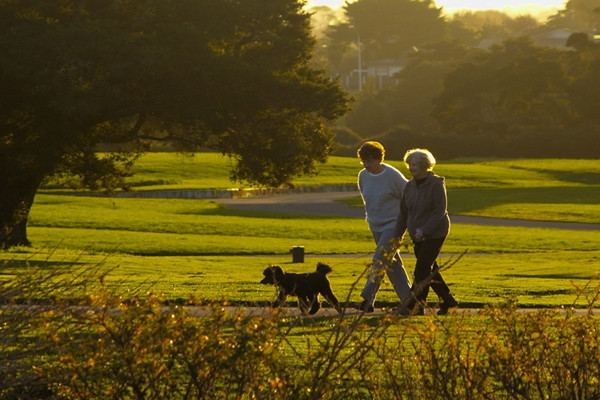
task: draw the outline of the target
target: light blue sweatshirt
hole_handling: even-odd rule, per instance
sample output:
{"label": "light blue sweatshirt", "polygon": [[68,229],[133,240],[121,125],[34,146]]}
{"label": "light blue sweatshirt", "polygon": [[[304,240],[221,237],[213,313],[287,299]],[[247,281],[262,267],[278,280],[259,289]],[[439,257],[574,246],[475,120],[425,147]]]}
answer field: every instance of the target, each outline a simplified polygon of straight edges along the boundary
{"label": "light blue sweatshirt", "polygon": [[369,173],[366,169],[361,170],[358,175],[358,185],[365,207],[366,219],[372,232],[382,232],[385,230],[394,228],[398,217],[400,202],[405,184],[407,180],[401,172],[392,166],[384,163],[384,170],[378,174]]}

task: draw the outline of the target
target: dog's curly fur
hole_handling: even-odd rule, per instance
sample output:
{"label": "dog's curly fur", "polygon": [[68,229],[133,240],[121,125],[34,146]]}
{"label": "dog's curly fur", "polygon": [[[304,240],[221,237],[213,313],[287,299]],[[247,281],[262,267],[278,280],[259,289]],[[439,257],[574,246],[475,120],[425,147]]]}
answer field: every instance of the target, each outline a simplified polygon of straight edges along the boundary
{"label": "dog's curly fur", "polygon": [[342,309],[338,300],[332,291],[329,280],[325,276],[333,270],[329,265],[319,262],[314,272],[300,274],[296,273],[286,273],[279,265],[273,265],[266,268],[263,272],[264,278],[259,282],[262,284],[272,284],[278,287],[279,291],[277,299],[273,302],[272,307],[276,307],[281,306],[285,302],[288,295],[294,295],[298,297],[298,304],[302,314],[315,314],[320,308],[320,302],[317,295],[321,294],[341,315]]}

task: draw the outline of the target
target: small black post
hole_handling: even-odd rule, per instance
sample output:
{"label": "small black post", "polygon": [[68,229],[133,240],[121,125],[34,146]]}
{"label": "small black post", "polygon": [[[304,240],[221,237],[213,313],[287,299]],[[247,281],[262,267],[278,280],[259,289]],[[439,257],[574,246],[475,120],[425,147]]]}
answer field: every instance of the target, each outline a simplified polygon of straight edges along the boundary
{"label": "small black post", "polygon": [[291,249],[292,255],[292,263],[304,263],[304,247],[302,246],[295,246]]}

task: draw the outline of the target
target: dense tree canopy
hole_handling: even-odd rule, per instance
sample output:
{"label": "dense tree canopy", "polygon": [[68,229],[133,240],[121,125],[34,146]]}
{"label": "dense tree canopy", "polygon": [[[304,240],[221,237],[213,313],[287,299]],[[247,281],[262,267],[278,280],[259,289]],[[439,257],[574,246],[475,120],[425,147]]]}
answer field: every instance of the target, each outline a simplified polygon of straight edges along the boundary
{"label": "dense tree canopy", "polygon": [[493,134],[500,137],[539,130],[561,132],[570,124],[572,115],[567,93],[567,85],[566,72],[561,61],[562,52],[548,48],[537,47],[528,39],[522,38],[507,41],[493,48],[477,60],[463,64],[446,76],[444,88],[435,103],[434,114],[440,123],[442,131],[468,135]]}
{"label": "dense tree canopy", "polygon": [[346,4],[346,14],[350,22],[360,34],[366,58],[371,60],[395,58],[414,46],[420,46],[425,43],[439,40],[444,35],[444,21],[440,9],[435,7],[433,0],[363,0]]}
{"label": "dense tree canopy", "polygon": [[498,10],[483,10],[479,11],[467,11],[458,13],[453,15],[449,22],[451,25],[458,24],[471,33],[476,42],[469,42],[469,37],[462,36],[452,36],[457,33],[455,30],[451,31],[449,36],[454,39],[465,39],[463,43],[469,43],[475,46],[485,39],[497,40],[504,40],[513,37],[523,36],[532,34],[536,32],[541,24],[532,16],[522,15],[512,17]]}
{"label": "dense tree canopy", "polygon": [[343,72],[347,66],[341,63],[350,44],[356,44],[360,41],[362,56],[365,63],[386,59],[397,59],[410,49],[434,41],[438,41],[445,33],[445,22],[441,14],[441,9],[435,7],[433,0],[360,0],[345,4],[345,11],[348,22],[339,24],[332,27],[329,33],[330,39],[330,62],[337,64],[338,72]]}
{"label": "dense tree canopy", "polygon": [[432,129],[435,124],[431,116],[431,107],[433,99],[438,96],[442,88],[444,79],[447,73],[476,54],[480,54],[484,50],[478,49],[469,49],[457,42],[441,42],[421,47],[419,51],[411,55],[407,64],[397,75],[398,85],[385,88],[378,91],[366,91],[362,93],[354,109],[348,114],[346,121],[351,128],[363,137],[378,135],[395,126],[400,125],[408,126],[412,130],[422,133]]}
{"label": "dense tree canopy", "polygon": [[588,45],[580,47],[578,51],[571,55],[572,75],[571,83],[569,87],[569,93],[571,101],[575,110],[586,125],[590,123],[600,125],[600,93],[600,45],[589,41]]}
{"label": "dense tree canopy", "polygon": [[[349,127],[364,138],[376,138],[389,148],[392,155],[394,148],[427,147],[443,158],[465,156],[490,157],[596,157],[600,144],[600,120],[598,112],[600,105],[600,46],[586,36],[578,41],[577,49],[566,50],[536,45],[527,37],[510,39],[493,46],[488,50],[464,47],[457,43],[446,42],[423,47],[409,58],[409,62],[398,75],[399,85],[376,91],[363,91],[356,106],[345,119]],[[356,148],[356,144],[343,147],[341,154],[351,155],[346,149]]]}
{"label": "dense tree canopy", "polygon": [[187,150],[209,147],[235,158],[233,178],[265,185],[277,186],[288,183],[293,176],[313,171],[316,161],[323,161],[331,150],[331,134],[325,125],[346,111],[346,96],[339,86],[309,65],[314,42],[310,35],[309,16],[302,11],[302,3],[295,0],[181,0],[97,0],[75,1],[51,0],[14,0],[0,2],[0,188],[0,245],[27,244],[26,229],[27,217],[36,192],[42,181],[54,172],[69,171],[83,175],[89,186],[118,185],[132,158],[122,155],[99,159],[94,151],[99,143],[126,143],[129,149],[136,149],[150,140],[178,143]]}
{"label": "dense tree canopy", "polygon": [[[379,139],[391,152],[399,147],[398,157],[408,147],[429,147],[442,157],[597,157],[600,136],[600,45],[596,37],[600,24],[600,3],[596,0],[567,0],[565,5],[546,21],[526,15],[512,16],[499,11],[481,11],[463,12],[443,17],[430,1],[408,0],[359,0],[345,4],[347,22],[339,22],[329,29],[328,40],[322,42],[329,55],[330,71],[343,75],[348,87],[354,87],[357,65],[357,38],[361,38],[363,80],[351,112],[343,119],[345,143],[339,143],[338,155],[352,155],[363,139]],[[392,56],[398,72],[381,84],[376,61]],[[361,137],[354,143],[348,143],[353,132]]]}
{"label": "dense tree canopy", "polygon": [[600,29],[600,2],[597,0],[569,0],[565,3],[565,7],[549,19],[549,26],[561,29],[567,29],[573,31],[598,32]]}

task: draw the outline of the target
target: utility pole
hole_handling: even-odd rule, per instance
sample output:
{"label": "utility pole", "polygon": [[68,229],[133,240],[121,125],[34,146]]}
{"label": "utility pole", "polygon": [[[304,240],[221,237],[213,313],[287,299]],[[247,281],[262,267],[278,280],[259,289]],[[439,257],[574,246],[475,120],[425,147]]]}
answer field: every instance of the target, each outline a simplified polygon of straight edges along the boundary
{"label": "utility pole", "polygon": [[362,65],[361,50],[360,33],[358,29],[357,30],[357,37],[358,67],[358,91],[361,92],[362,90]]}

